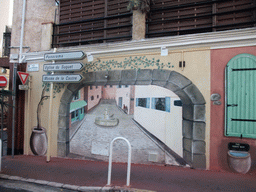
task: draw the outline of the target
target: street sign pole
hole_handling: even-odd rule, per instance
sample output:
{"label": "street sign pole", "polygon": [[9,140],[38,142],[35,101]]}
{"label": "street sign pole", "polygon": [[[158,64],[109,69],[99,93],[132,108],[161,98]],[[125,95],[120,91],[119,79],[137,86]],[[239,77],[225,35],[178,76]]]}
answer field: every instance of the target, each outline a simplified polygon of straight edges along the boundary
{"label": "street sign pole", "polygon": [[19,64],[15,63],[14,62],[13,69],[13,82],[12,84],[13,94],[12,98],[13,102],[13,109],[12,124],[12,158],[14,158],[14,148],[15,132],[15,117],[16,101],[16,82],[17,66]]}
{"label": "street sign pole", "polygon": [[49,118],[48,133],[48,142],[47,157],[47,163],[50,162],[51,144],[51,137],[52,121],[52,110],[53,94],[53,82],[51,82],[50,85],[50,94],[49,98],[50,96],[49,107],[49,116],[48,120]]}

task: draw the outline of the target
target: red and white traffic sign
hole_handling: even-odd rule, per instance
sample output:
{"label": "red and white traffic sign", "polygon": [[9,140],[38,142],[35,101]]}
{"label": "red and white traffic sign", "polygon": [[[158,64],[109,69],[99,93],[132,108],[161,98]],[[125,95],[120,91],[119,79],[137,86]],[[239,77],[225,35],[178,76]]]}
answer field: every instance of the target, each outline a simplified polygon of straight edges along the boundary
{"label": "red and white traffic sign", "polygon": [[23,85],[25,84],[28,78],[29,74],[30,73],[20,72],[19,71],[17,72],[20,79]]}
{"label": "red and white traffic sign", "polygon": [[3,88],[7,86],[8,81],[6,77],[2,75],[0,75],[0,87]]}

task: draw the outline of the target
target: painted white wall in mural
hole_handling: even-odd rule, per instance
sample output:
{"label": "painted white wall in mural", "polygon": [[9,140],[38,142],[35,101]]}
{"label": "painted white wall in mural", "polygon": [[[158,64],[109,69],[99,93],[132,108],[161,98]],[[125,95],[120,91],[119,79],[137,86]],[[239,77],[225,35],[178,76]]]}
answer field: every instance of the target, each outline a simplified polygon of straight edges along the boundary
{"label": "painted white wall in mural", "polygon": [[[161,87],[155,86],[136,86],[135,91],[135,95],[136,103],[135,101],[134,119],[150,132],[163,142],[175,152],[182,157],[183,156],[182,151],[182,107],[178,106],[174,106],[174,101],[180,100],[178,96],[171,91]],[[161,109],[156,109],[157,107],[155,106],[158,100],[162,99],[163,105],[166,105]],[[143,100],[144,99],[145,104],[143,107]]]}
{"label": "painted white wall in mural", "polygon": [[130,100],[131,90],[130,86],[128,86],[122,85],[121,87],[117,88],[116,93],[116,101],[117,105],[123,109],[124,109],[124,105],[127,109],[127,113],[130,114]]}

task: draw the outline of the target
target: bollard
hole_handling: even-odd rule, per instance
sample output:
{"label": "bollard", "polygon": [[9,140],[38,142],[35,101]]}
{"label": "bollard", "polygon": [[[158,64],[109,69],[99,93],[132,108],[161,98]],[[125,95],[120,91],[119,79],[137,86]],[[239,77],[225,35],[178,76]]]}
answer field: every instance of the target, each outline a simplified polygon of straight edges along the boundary
{"label": "bollard", "polygon": [[108,180],[107,185],[110,185],[111,183],[111,179],[112,163],[112,157],[113,145],[114,141],[119,140],[117,139],[125,140],[127,142],[129,150],[128,151],[128,157],[127,174],[127,179],[126,186],[130,186],[130,178],[131,162],[131,147],[130,143],[126,138],[122,137],[115,137],[117,138],[113,139],[110,145],[110,154],[109,159],[108,176]]}

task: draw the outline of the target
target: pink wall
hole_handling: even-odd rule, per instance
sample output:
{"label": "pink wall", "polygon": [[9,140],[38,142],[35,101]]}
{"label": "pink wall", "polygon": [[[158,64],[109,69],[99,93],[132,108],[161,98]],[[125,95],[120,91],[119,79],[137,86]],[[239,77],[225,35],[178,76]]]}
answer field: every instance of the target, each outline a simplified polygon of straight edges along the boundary
{"label": "pink wall", "polygon": [[256,169],[256,139],[250,139],[244,138],[242,139],[234,137],[225,137],[224,134],[225,126],[224,128],[225,119],[224,121],[225,115],[225,68],[228,62],[236,55],[245,53],[255,55],[256,57],[256,46],[250,47],[231,48],[223,49],[217,49],[211,51],[211,94],[218,93],[222,96],[220,100],[222,104],[220,105],[213,105],[211,100],[211,123],[210,128],[211,126],[210,133],[210,169],[217,170],[221,170],[230,171],[227,162],[228,143],[231,142],[246,143],[250,145],[250,152],[252,159],[253,165],[252,170]]}
{"label": "pink wall", "polygon": [[[88,105],[87,109],[88,111],[97,105],[102,97],[102,86],[89,86],[87,87],[88,91]],[[93,101],[92,99],[93,96]]]}
{"label": "pink wall", "polygon": [[107,85],[107,86],[103,88],[103,93],[102,98],[105,99],[115,99],[117,87],[118,86],[114,85],[110,87],[110,85]]}

